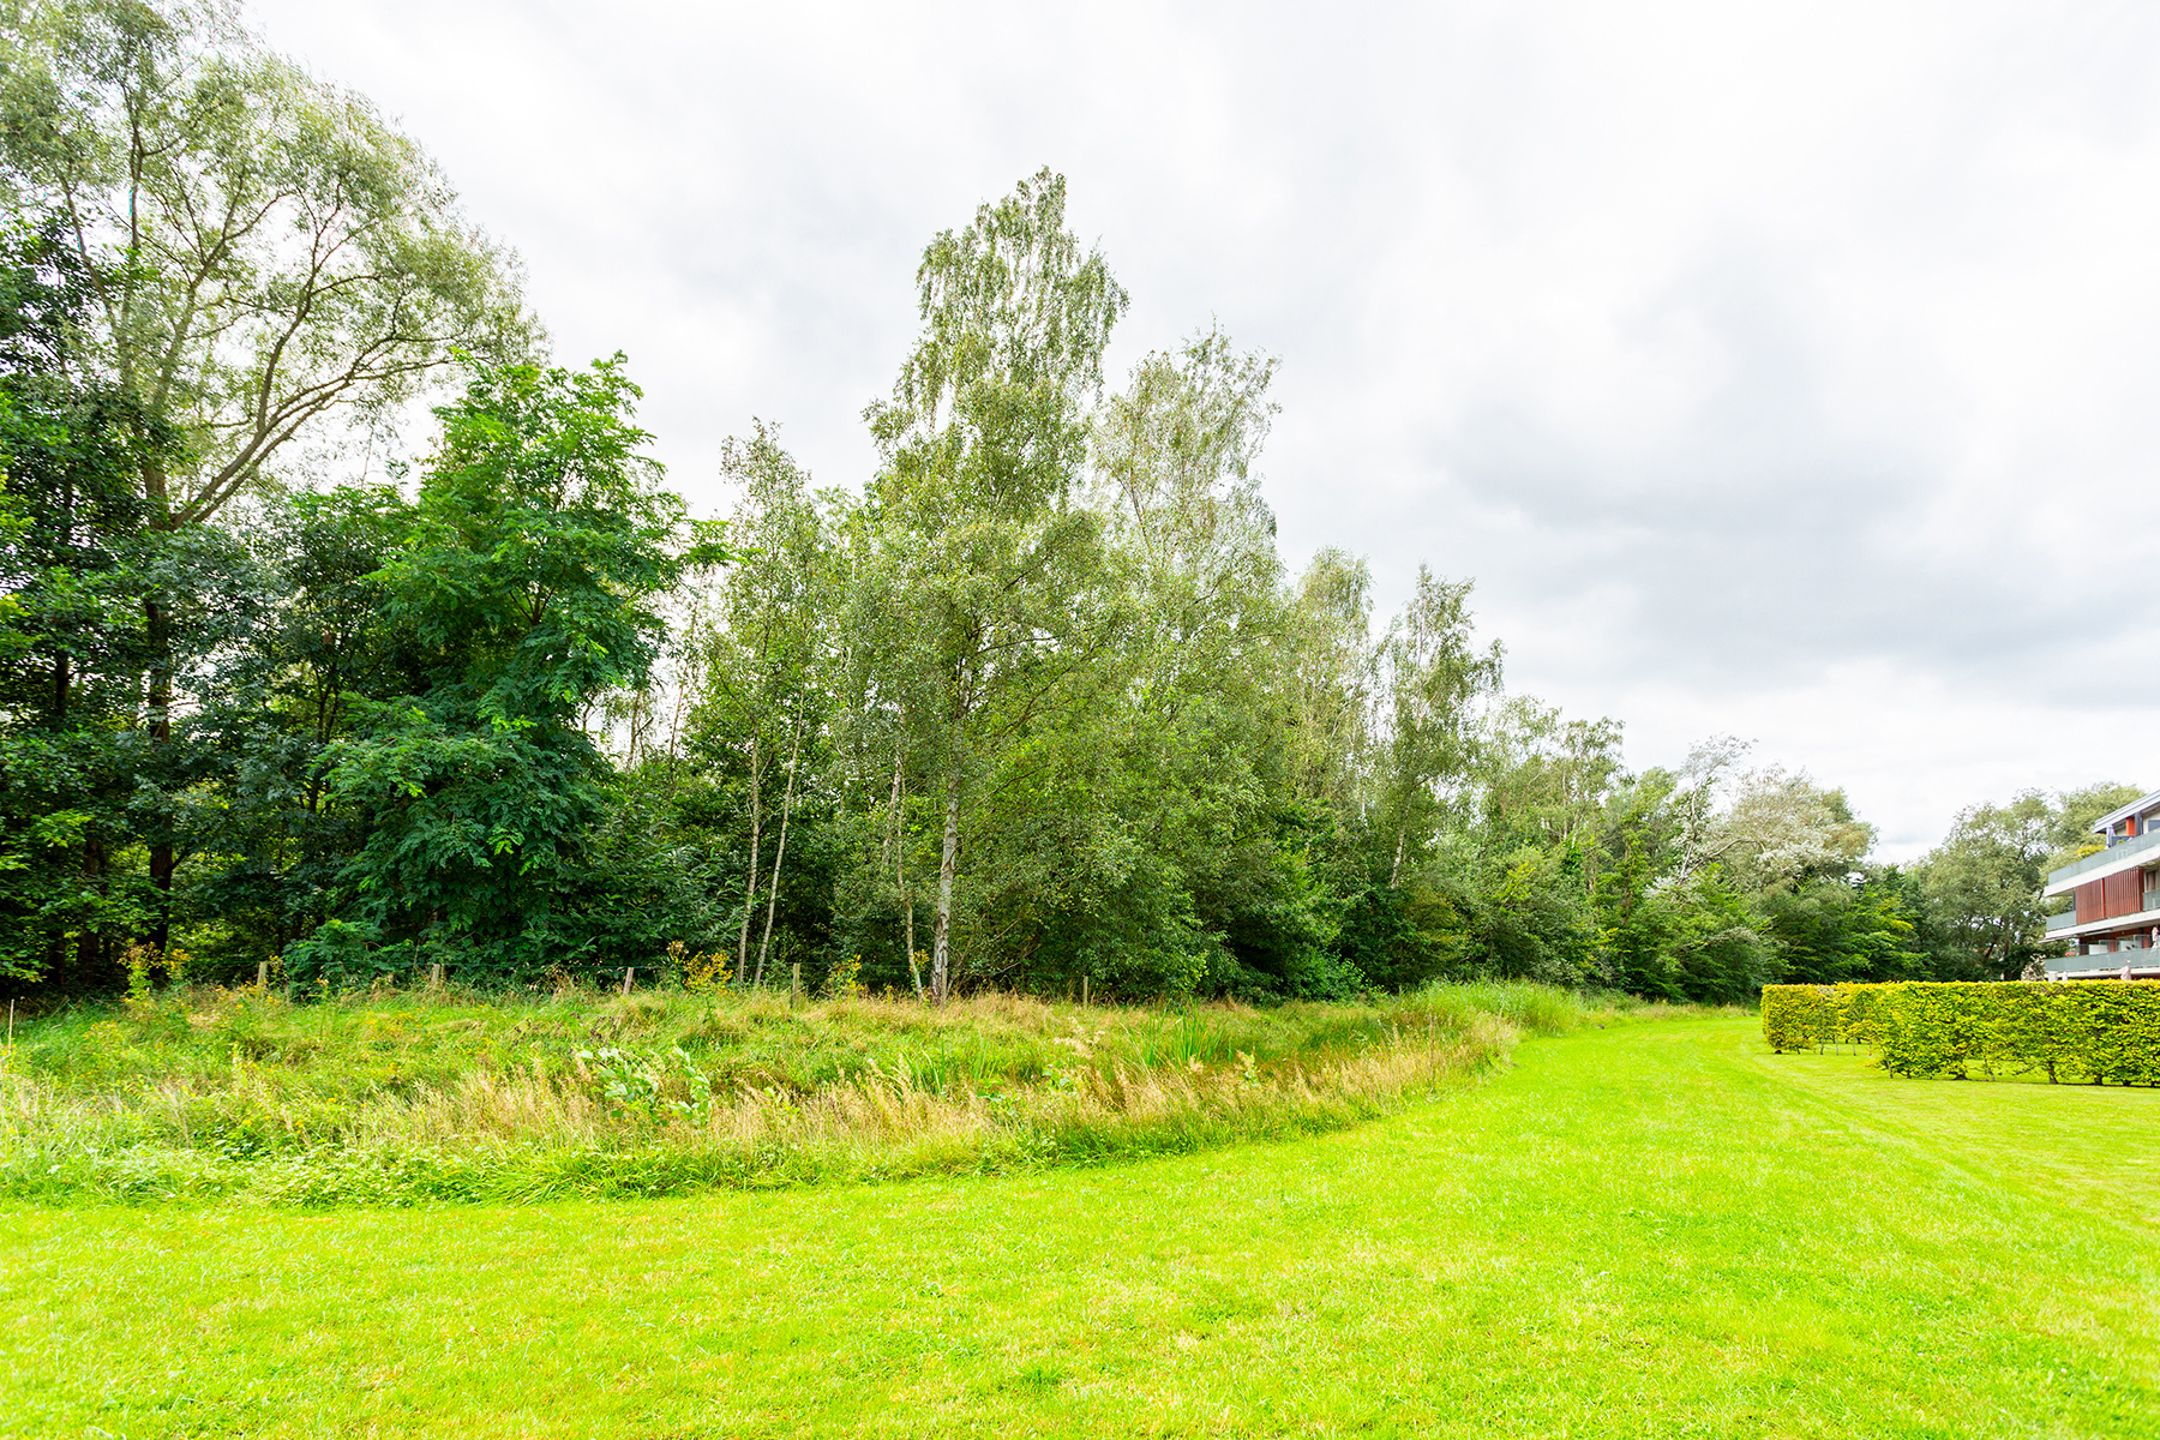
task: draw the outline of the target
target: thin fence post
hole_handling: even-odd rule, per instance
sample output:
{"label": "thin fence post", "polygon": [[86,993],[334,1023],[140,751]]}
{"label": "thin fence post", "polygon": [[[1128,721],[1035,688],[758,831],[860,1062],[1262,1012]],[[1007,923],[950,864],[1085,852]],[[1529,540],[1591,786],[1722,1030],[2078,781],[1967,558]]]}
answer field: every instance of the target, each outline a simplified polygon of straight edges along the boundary
{"label": "thin fence post", "polygon": [[269,964],[267,960],[258,961],[258,969],[256,987],[259,991],[267,992],[267,988],[269,969]]}
{"label": "thin fence post", "polygon": [[628,996],[631,992],[635,967],[626,965],[621,987],[621,995]]}
{"label": "thin fence post", "polygon": [[441,961],[431,963],[429,985],[431,989],[438,990],[442,989],[444,985],[444,966]]}
{"label": "thin fence post", "polygon": [[791,963],[791,976],[790,1003],[791,1009],[795,1007],[799,1000],[801,988],[801,966],[800,961]]}
{"label": "thin fence post", "polygon": [[1081,980],[1081,998],[1080,1002],[1083,1007],[1087,1007],[1090,1002],[1090,984],[1088,976],[1083,976]]}

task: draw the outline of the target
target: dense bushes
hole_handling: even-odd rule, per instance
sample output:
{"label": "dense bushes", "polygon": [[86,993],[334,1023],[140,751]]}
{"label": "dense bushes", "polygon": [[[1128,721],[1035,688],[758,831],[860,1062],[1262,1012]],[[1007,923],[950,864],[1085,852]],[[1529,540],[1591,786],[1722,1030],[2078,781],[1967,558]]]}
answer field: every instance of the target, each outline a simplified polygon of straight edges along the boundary
{"label": "dense bushes", "polygon": [[1877,1044],[1884,1068],[1904,1076],[1969,1078],[2044,1072],[2051,1081],[2160,1085],[2160,987],[2132,981],[1933,983],[1764,987],[1764,1033],[1775,1050],[1787,1051],[1838,1043]]}

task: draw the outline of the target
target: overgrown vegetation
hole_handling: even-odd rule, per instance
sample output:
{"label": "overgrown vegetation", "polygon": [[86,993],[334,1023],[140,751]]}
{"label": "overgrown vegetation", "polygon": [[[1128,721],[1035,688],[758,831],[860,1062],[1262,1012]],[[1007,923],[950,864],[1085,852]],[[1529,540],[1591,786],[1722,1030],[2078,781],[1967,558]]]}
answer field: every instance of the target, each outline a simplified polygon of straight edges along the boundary
{"label": "overgrown vegetation", "polygon": [[1969,984],[1905,984],[1766,987],[1763,996],[1763,1031],[1774,1049],[1789,1051],[1835,1044],[1876,1045],[1884,1069],[1910,1077],[1971,1079],[2042,1075],[2053,1082],[2160,1086],[2160,986],[2130,980]]}
{"label": "overgrown vegetation", "polygon": [[1315,1133],[1373,1116],[1500,1060],[1521,1033],[1551,1033],[1613,1018],[1615,1005],[1529,984],[1438,987],[1372,1003],[1110,1009],[983,994],[936,1007],[851,994],[791,1007],[781,994],[677,991],[605,996],[575,990],[524,1000],[453,994],[335,998],[300,1006],[261,992],[182,987],[148,1000],[78,1007],[22,1027],[0,1067],[0,1194],[16,1199],[145,1201],[224,1195],[299,1204],[612,1196],[1092,1163],[1112,1156],[1180,1152],[1234,1139]]}

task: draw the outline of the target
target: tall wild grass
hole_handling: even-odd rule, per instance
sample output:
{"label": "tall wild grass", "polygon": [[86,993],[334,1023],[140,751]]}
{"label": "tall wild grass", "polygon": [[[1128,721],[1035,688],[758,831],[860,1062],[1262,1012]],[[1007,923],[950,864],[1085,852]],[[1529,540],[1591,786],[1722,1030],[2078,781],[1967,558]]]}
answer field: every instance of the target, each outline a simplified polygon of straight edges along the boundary
{"label": "tall wild grass", "polygon": [[18,1200],[150,1202],[220,1197],[309,1205],[618,1196],[1067,1165],[1328,1130],[1371,1117],[1502,1061],[1517,1037],[1607,1021],[1622,1003],[1529,984],[1448,985],[1362,1005],[1083,1007],[1004,995],[971,996],[940,1007],[854,996],[790,1007],[785,995],[734,992],[502,997],[448,992],[320,999],[303,1005],[251,990],[181,989],[148,1001],[75,1008],[24,1025],[0,1061],[0,1196]]}

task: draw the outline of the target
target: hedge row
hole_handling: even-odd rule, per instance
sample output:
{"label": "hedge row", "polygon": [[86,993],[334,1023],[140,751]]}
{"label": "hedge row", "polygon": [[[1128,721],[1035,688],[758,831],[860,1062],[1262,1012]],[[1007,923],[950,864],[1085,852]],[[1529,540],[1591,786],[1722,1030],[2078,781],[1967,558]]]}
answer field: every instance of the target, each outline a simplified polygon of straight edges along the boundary
{"label": "hedge row", "polygon": [[2051,1081],[2160,1085],[2160,983],[2117,981],[1944,983],[1764,987],[1764,1033],[1775,1050],[1788,1051],[1837,1044],[1874,1045],[1886,1070],[1906,1076],[1972,1078],[2044,1072]]}
{"label": "hedge row", "polygon": [[1881,1037],[1874,1024],[1880,995],[1892,985],[1849,983],[1832,985],[1771,985],[1763,987],[1762,1006],[1765,1035],[1772,1047],[1780,1052],[1819,1048],[1831,1044],[1877,1044]]}

